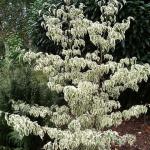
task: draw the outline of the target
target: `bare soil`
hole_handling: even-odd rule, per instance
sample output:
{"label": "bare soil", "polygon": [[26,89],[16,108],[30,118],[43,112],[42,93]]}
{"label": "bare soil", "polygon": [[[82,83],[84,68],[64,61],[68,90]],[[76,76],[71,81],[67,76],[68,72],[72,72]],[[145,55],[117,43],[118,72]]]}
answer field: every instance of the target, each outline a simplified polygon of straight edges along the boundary
{"label": "bare soil", "polygon": [[128,145],[123,146],[120,148],[119,149],[116,145],[113,149],[112,147],[112,150],[150,150],[150,115],[148,116],[141,117],[138,119],[134,118],[129,121],[124,122],[119,126],[115,128],[112,128],[112,130],[116,131],[121,135],[128,134],[132,134],[136,136],[136,141],[134,145],[132,147]]}

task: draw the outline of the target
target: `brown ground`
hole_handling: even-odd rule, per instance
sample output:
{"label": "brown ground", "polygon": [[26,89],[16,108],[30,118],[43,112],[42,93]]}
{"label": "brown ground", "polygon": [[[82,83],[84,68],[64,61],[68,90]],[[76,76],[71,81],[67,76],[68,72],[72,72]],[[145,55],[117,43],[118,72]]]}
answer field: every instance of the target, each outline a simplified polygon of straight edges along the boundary
{"label": "brown ground", "polygon": [[132,119],[129,121],[124,122],[119,126],[117,128],[113,128],[113,130],[118,131],[120,135],[126,134],[129,133],[127,134],[132,134],[136,135],[136,143],[131,147],[128,145],[126,145],[120,148],[113,148],[113,150],[150,150],[150,116],[145,116],[147,117],[142,117],[138,119]]}

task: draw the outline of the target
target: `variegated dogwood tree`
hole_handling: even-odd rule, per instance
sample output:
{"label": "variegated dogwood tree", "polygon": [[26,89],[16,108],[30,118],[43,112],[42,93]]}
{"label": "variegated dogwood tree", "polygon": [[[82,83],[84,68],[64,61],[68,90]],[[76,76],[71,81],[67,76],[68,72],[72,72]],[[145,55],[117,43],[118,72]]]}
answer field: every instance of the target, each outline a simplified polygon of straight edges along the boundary
{"label": "variegated dogwood tree", "polygon": [[[136,58],[126,58],[122,59],[118,62],[114,61],[112,55],[110,55],[111,50],[115,48],[117,42],[125,39],[125,31],[129,28],[131,17],[124,20],[120,23],[116,21],[116,15],[126,1],[120,2],[116,0],[100,1],[97,3],[100,5],[101,11],[100,21],[94,22],[87,19],[83,12],[85,6],[81,3],[78,9],[72,4],[70,0],[64,0],[64,4],[57,8],[53,4],[49,10],[49,15],[43,15],[44,21],[42,25],[47,31],[46,35],[56,44],[61,45],[61,49],[57,55],[42,53],[35,53],[31,51],[27,52],[24,56],[24,61],[29,63],[34,66],[34,70],[38,72],[42,72],[49,78],[49,82],[47,84],[50,90],[55,92],[63,97],[61,101],[65,101],[65,104],[60,106],[56,104],[49,107],[27,104],[21,101],[12,101],[13,110],[25,115],[5,113],[5,118],[8,125],[14,128],[14,130],[18,132],[21,137],[27,136],[31,134],[38,136],[40,136],[43,140],[46,133],[51,140],[42,147],[46,150],[110,150],[112,145],[116,144],[120,146],[127,143],[131,145],[135,142],[135,138],[133,135],[128,134],[121,136],[115,131],[110,130],[111,127],[120,125],[124,120],[128,120],[132,117],[137,117],[141,114],[145,114],[149,106],[139,105],[134,106],[127,110],[120,111],[120,104],[117,97],[128,88],[138,92],[138,84],[143,81],[147,81],[150,74],[150,66],[147,64],[137,64]],[[30,119],[26,115],[31,116],[45,118],[45,126],[42,126]],[[89,49],[87,45],[89,41],[95,48]]]}

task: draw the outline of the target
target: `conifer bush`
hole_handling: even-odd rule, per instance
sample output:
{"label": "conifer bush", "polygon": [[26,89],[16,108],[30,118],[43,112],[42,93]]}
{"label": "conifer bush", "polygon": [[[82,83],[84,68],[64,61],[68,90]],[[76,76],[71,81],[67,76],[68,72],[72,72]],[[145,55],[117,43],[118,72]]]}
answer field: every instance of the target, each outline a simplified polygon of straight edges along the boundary
{"label": "conifer bush", "polygon": [[[50,81],[47,84],[50,90],[51,91],[55,92],[60,101],[59,106],[57,103],[49,107],[36,105],[38,104],[31,105],[19,100],[19,101],[10,100],[14,111],[13,113],[0,112],[5,114],[5,119],[8,125],[12,127],[17,132],[19,137],[22,138],[31,135],[39,136],[44,142],[42,148],[46,150],[110,150],[112,145],[116,144],[120,146],[127,143],[131,145],[134,144],[135,136],[128,134],[122,136],[109,128],[120,125],[122,121],[131,119],[131,117],[136,117],[147,112],[149,106],[140,105],[132,106],[129,110],[120,111],[121,106],[117,100],[121,93],[128,89],[138,91],[138,84],[143,81],[147,81],[150,75],[150,68],[149,64],[136,64],[136,57],[122,59],[118,62],[113,60],[113,56],[108,53],[115,48],[116,42],[124,39],[126,30],[129,29],[131,17],[129,17],[120,23],[116,21],[116,16],[122,3],[121,3],[116,0],[110,0],[101,6],[101,12],[100,21],[94,22],[86,18],[83,13],[84,4],[80,4],[79,8],[77,8],[72,4],[70,0],[64,0],[64,4],[59,8],[51,7],[49,10],[49,15],[43,15],[44,21],[42,25],[47,31],[46,36],[57,44],[61,45],[61,50],[58,55],[43,53],[41,52],[37,53],[30,51],[24,54],[24,61],[33,66],[35,71],[44,73]],[[92,43],[95,50],[92,49],[87,51],[87,41]],[[35,118],[42,118],[44,122],[40,123],[32,120],[33,116]]]}

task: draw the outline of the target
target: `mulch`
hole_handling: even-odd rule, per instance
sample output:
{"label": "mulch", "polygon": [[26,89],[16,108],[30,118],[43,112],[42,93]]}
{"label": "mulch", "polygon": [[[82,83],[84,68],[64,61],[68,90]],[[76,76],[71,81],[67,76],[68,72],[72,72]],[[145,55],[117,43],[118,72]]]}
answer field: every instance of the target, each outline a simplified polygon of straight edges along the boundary
{"label": "mulch", "polygon": [[140,117],[139,119],[133,118],[129,121],[123,122],[120,126],[112,128],[112,130],[116,131],[120,134],[118,135],[131,134],[132,134],[136,136],[136,141],[133,146],[130,146],[126,144],[125,146],[120,147],[120,148],[116,146],[111,149],[114,150],[150,150],[150,116],[146,116],[144,117]]}

